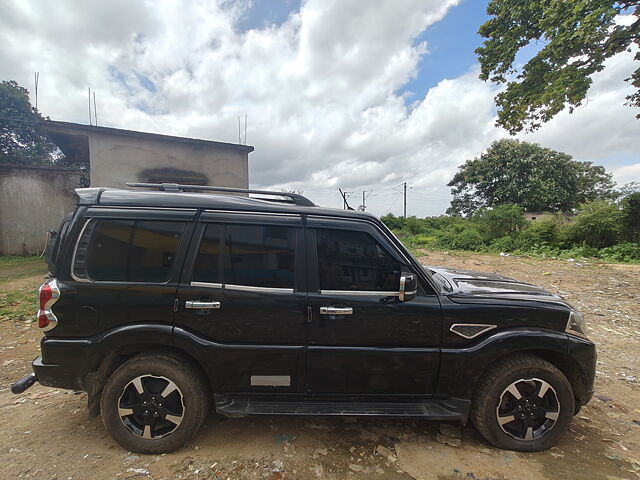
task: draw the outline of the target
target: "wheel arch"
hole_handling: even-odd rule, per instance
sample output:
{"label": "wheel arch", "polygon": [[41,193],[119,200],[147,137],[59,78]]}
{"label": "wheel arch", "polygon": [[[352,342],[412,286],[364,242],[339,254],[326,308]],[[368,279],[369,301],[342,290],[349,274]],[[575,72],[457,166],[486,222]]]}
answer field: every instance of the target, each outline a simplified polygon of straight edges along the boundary
{"label": "wheel arch", "polygon": [[111,375],[117,368],[136,355],[143,353],[162,353],[180,357],[186,361],[206,379],[210,390],[212,391],[212,385],[211,378],[198,360],[187,352],[175,346],[158,343],[142,342],[138,343],[126,344],[110,351],[100,360],[93,371],[87,375],[84,382],[88,396],[88,408],[90,417],[94,417],[100,414],[100,399],[105,383]]}

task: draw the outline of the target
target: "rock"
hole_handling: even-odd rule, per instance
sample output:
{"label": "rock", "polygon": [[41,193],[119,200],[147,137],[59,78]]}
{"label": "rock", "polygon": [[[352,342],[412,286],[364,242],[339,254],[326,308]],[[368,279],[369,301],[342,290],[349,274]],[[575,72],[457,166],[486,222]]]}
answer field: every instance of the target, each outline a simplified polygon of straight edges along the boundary
{"label": "rock", "polygon": [[459,447],[462,443],[460,438],[455,438],[440,434],[441,433],[436,433],[436,440],[440,443],[455,447]]}
{"label": "rock", "polygon": [[364,468],[363,466],[355,464],[350,464],[349,467],[352,470],[358,472],[362,471]]}
{"label": "rock", "polygon": [[397,461],[397,457],[387,448],[379,444],[376,448],[376,453],[386,459],[387,461],[392,463]]}
{"label": "rock", "polygon": [[440,433],[446,436],[453,438],[461,438],[461,430],[459,425],[450,424],[446,423],[441,423],[439,427]]}

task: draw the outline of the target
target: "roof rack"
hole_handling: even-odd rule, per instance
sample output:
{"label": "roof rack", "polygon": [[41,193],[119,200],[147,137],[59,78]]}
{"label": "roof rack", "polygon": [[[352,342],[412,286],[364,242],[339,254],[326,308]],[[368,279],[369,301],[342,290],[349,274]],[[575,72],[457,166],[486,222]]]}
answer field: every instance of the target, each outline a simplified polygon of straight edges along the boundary
{"label": "roof rack", "polygon": [[[316,207],[316,206],[311,200],[299,194],[294,193],[269,191],[227,187],[221,187],[197,185],[188,185],[172,183],[126,183],[128,187],[160,189],[167,192],[184,192],[185,190],[198,191],[208,191],[217,192],[236,193],[257,194],[269,196],[287,197],[291,199],[293,204],[300,206]],[[269,201],[279,201],[275,199],[262,199]]]}

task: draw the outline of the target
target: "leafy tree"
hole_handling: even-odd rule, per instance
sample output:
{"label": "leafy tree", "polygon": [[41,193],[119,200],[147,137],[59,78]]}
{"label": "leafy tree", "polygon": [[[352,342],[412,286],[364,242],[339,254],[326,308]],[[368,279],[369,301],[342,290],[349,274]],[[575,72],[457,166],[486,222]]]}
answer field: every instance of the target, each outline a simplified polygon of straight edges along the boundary
{"label": "leafy tree", "polygon": [[593,165],[589,162],[574,161],[570,155],[542,147],[536,144],[509,139],[495,141],[488,150],[479,157],[464,163],[447,186],[452,187],[453,199],[447,213],[454,215],[471,215],[480,208],[508,204],[516,205],[527,211],[544,211],[548,212],[569,211],[575,208],[580,204],[594,199],[611,197],[614,185],[610,175],[600,166]]}
{"label": "leafy tree", "polygon": [[622,207],[623,219],[626,231],[626,235],[631,242],[640,242],[640,192],[635,192],[625,197],[621,203]]}
{"label": "leafy tree", "polygon": [[[569,105],[570,113],[582,103],[592,82],[591,75],[602,70],[606,59],[635,45],[640,47],[640,0],[491,0],[486,12],[493,17],[480,27],[479,34],[486,39],[476,51],[481,65],[480,79],[502,84],[506,82],[506,88],[495,97],[499,109],[497,123],[513,134],[522,130],[534,130]],[[516,63],[516,53],[534,42],[540,42],[543,46],[520,70]],[[628,105],[640,108],[640,67],[627,79],[636,90],[627,97]],[[616,14],[633,12],[635,16],[630,25],[620,25],[615,22]],[[640,52],[636,52],[635,59],[640,61]]]}
{"label": "leafy tree", "polygon": [[0,86],[0,162],[17,164],[44,165],[55,163],[61,157],[60,152],[56,145],[38,131],[38,122],[45,118],[31,105],[27,90],[19,85],[14,81],[1,81]]}

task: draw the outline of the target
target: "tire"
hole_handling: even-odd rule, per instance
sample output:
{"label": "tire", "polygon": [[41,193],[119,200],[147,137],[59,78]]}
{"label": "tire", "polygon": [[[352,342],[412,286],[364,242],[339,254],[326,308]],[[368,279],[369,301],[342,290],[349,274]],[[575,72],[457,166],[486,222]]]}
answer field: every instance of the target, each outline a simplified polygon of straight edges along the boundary
{"label": "tire", "polygon": [[566,431],[575,410],[575,401],[571,385],[560,370],[542,358],[532,355],[519,355],[500,362],[490,367],[478,383],[472,405],[471,418],[476,428],[487,441],[498,448],[523,452],[541,451],[552,447]]}
{"label": "tire", "polygon": [[156,352],[139,354],[118,367],[107,381],[102,394],[100,403],[103,421],[106,429],[115,441],[128,451],[145,454],[155,454],[172,452],[183,446],[197,433],[209,410],[211,394],[206,380],[200,370],[187,359],[172,353],[160,353]]}

